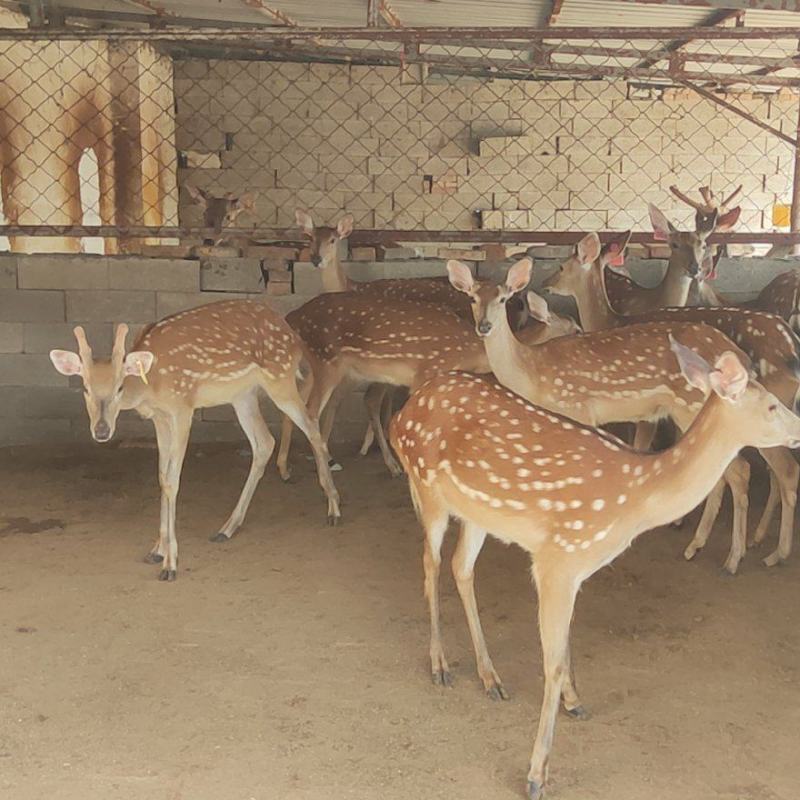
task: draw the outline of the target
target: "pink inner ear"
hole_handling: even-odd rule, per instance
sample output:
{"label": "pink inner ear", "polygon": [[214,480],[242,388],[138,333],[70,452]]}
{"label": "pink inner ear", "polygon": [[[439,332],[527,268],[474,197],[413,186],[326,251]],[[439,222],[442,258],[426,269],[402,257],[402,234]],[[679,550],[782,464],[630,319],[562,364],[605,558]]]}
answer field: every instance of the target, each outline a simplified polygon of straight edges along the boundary
{"label": "pink inner ear", "polygon": [[624,265],[625,259],[624,253],[621,252],[612,256],[607,262],[608,265],[614,267],[620,267]]}

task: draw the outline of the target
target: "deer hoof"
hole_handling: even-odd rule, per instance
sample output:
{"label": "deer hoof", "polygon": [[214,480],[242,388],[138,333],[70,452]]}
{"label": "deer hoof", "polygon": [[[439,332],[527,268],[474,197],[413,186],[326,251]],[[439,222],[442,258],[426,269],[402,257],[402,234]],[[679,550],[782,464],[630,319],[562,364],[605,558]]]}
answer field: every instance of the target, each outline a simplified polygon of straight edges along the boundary
{"label": "deer hoof", "polygon": [[164,557],[160,553],[154,552],[149,552],[143,559],[145,563],[153,565],[163,562]]}
{"label": "deer hoof", "polygon": [[221,532],[217,532],[219,533],[214,534],[209,537],[209,541],[216,543],[221,543],[229,541],[230,537]]}
{"label": "deer hoof", "polygon": [[341,519],[342,518],[338,515],[329,514],[327,517],[327,522],[328,526],[333,527],[338,526]]}
{"label": "deer hoof", "polygon": [[176,580],[177,574],[175,570],[162,569],[159,575],[159,580],[162,581],[172,582]]}
{"label": "deer hoof", "polygon": [[453,676],[447,669],[440,669],[432,672],[432,681],[434,685],[452,688],[453,684]]}
{"label": "deer hoof", "polygon": [[501,683],[495,683],[486,689],[487,696],[493,701],[507,700],[511,697]]}
{"label": "deer hoof", "polygon": [[591,714],[586,708],[581,705],[571,709],[565,709],[566,713],[571,717],[578,720],[585,721],[591,718]]}
{"label": "deer hoof", "polygon": [[331,472],[338,472],[343,470],[342,465],[335,461],[336,460],[331,459],[328,464],[329,468]]}
{"label": "deer hoof", "polygon": [[529,779],[527,782],[527,795],[530,800],[542,800],[544,788],[539,782]]}

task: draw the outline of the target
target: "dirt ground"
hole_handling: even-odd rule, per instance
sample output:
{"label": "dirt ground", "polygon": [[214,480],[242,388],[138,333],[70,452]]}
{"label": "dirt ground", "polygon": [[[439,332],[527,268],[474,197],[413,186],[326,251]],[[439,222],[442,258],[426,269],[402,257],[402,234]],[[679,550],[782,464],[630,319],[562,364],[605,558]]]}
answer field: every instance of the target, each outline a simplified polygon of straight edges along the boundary
{"label": "dirt ground", "polygon": [[[93,447],[7,450],[0,454],[0,797],[12,800],[230,800],[295,799],[299,800],[521,799],[541,698],[541,663],[528,561],[522,552],[490,541],[478,563],[477,590],[494,664],[513,696],[507,703],[488,700],[477,679],[466,625],[449,570],[443,573],[443,626],[455,687],[439,689],[429,682],[427,609],[422,594],[421,537],[403,480],[390,479],[377,456],[361,459],[339,447],[345,471],[336,475],[343,498],[344,525],[334,530],[324,526],[324,503],[311,466],[296,450],[294,483],[283,485],[271,467],[251,507],[248,522],[234,541],[219,545],[207,541],[232,508],[249,463],[233,446],[200,446],[189,451],[179,503],[180,576],[174,585],[157,582],[157,569],[141,561],[157,531],[158,497],[154,450]],[[550,797],[560,800],[694,800],[795,800],[800,794],[800,551],[786,566],[767,571],[750,551],[735,579],[719,571],[729,542],[726,516],[705,552],[689,565],[681,557],[695,514],[682,530],[662,529],[642,536],[628,553],[583,585],[572,631],[578,686],[594,718],[583,723],[560,716],[551,764]],[[751,528],[764,497],[761,485],[751,517]]]}

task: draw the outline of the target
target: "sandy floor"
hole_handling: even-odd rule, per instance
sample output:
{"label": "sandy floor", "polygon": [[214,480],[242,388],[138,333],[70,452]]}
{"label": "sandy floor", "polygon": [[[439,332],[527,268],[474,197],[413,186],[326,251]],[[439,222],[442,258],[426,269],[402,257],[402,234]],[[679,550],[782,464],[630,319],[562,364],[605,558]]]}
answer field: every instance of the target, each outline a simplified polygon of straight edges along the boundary
{"label": "sandy floor", "polygon": [[[0,796],[14,800],[98,798],[164,800],[339,799],[521,798],[541,696],[540,656],[527,560],[520,551],[490,542],[478,564],[478,594],[494,661],[513,698],[498,704],[485,698],[475,673],[465,620],[449,573],[444,575],[443,624],[456,687],[439,690],[428,681],[427,613],[421,590],[421,537],[402,480],[389,479],[376,456],[361,461],[342,453],[347,470],[338,476],[346,522],[336,530],[323,526],[324,504],[310,466],[300,459],[294,483],[284,486],[270,470],[251,508],[249,522],[230,544],[211,544],[207,535],[229,514],[248,465],[233,447],[193,449],[188,459],[179,511],[180,573],[176,584],[162,584],[141,560],[156,532],[158,507],[154,451],[96,448],[6,451],[1,454],[0,579]],[[735,579],[719,572],[728,543],[726,521],[692,565],[679,557],[690,533],[664,529],[642,537],[630,552],[584,585],[573,630],[577,677],[584,701],[595,716],[586,723],[560,718],[551,766],[551,797],[561,800],[695,800],[795,800],[800,794],[800,553],[785,567],[767,571],[751,551]]]}

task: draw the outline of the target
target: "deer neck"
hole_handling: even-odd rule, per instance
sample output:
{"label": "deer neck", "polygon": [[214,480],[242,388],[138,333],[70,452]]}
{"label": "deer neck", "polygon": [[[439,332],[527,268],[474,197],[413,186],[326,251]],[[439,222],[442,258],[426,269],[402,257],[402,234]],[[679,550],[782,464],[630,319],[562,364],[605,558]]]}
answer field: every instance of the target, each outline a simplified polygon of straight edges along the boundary
{"label": "deer neck", "polygon": [[486,352],[491,370],[502,384],[513,391],[526,396],[530,394],[529,384],[532,376],[529,363],[531,354],[535,351],[535,347],[526,347],[515,336],[508,321],[507,314],[503,312],[502,319],[487,336],[483,339]]}
{"label": "deer neck", "polygon": [[666,273],[662,282],[658,287],[659,307],[686,306],[692,282],[692,278],[689,277],[677,257],[673,255],[669,260]]}
{"label": "deer neck", "polygon": [[621,496],[627,495],[628,506],[641,516],[641,531],[669,523],[693,509],[706,498],[738,452],[747,443],[740,433],[742,426],[735,418],[732,406],[712,393],[693,423],[677,444],[662,452],[643,454],[632,460],[628,489],[623,488]]}
{"label": "deer neck", "polygon": [[139,376],[129,376],[124,379],[123,386],[123,392],[120,404],[121,409],[126,410],[137,409],[144,403],[150,394],[149,385],[145,385]]}
{"label": "deer neck", "polygon": [[328,260],[323,263],[321,268],[322,276],[323,289],[325,293],[347,291],[352,288],[353,282],[347,277],[340,259],[337,248],[336,253]]}
{"label": "deer neck", "polygon": [[604,275],[605,268],[602,264],[596,263],[590,267],[586,279],[580,282],[577,289],[573,295],[575,299],[582,328],[586,333],[611,328],[618,324],[620,315],[614,311],[609,300]]}

